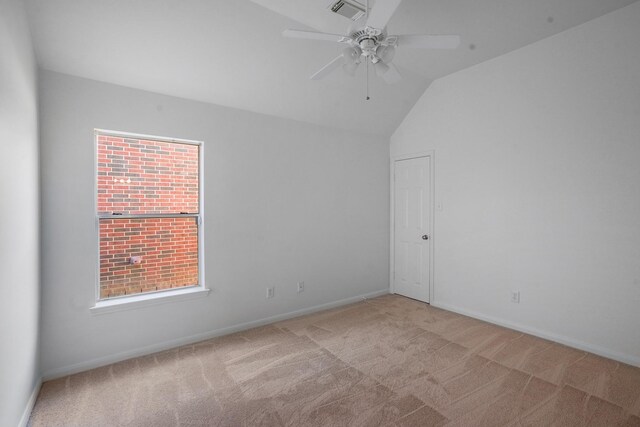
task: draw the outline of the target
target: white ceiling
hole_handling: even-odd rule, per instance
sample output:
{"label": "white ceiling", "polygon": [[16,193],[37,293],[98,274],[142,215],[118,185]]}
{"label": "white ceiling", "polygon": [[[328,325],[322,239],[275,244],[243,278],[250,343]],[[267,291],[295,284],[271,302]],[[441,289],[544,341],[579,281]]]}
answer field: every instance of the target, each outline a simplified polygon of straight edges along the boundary
{"label": "white ceiling", "polygon": [[[384,135],[390,135],[434,79],[511,51],[632,3],[637,0],[404,0],[388,25],[389,34],[420,33],[462,35],[462,46],[456,51],[399,50],[394,62],[402,68],[404,82],[389,87],[373,74],[371,80],[371,101],[365,101],[365,77],[363,66],[354,79],[339,71],[322,81],[310,81],[307,77],[339,54],[340,46],[325,42],[281,38],[281,32],[287,28],[309,28],[304,25],[247,0],[27,0],[28,8],[39,64],[46,69],[150,91],[339,128]],[[303,0],[307,2],[319,2],[324,6],[327,0]],[[344,32],[351,22],[341,17],[344,21]]]}

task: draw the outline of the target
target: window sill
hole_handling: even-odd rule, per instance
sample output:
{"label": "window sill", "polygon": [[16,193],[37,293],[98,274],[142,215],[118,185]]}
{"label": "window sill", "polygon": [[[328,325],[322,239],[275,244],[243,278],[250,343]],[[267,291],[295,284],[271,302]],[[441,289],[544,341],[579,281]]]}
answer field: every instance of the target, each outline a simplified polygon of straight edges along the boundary
{"label": "window sill", "polygon": [[193,287],[185,289],[178,289],[141,295],[137,295],[133,296],[101,301],[96,302],[95,306],[89,309],[93,315],[98,315],[134,309],[163,304],[171,302],[190,300],[207,297],[211,290],[200,287]]}

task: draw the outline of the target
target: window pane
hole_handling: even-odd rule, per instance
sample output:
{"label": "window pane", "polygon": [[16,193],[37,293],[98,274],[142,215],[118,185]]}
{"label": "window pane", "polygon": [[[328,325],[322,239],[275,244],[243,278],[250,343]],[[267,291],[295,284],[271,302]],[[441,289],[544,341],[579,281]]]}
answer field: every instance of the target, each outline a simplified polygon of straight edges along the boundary
{"label": "window pane", "polygon": [[198,234],[197,217],[177,217],[173,218],[100,219],[100,299],[119,296],[152,292],[159,290],[198,285]]}
{"label": "window pane", "polygon": [[198,175],[199,163],[199,147],[194,145],[102,135],[98,135],[97,149],[98,161],[98,213],[108,213],[117,212],[133,214],[176,213],[184,212],[197,213],[199,208],[199,179]]}

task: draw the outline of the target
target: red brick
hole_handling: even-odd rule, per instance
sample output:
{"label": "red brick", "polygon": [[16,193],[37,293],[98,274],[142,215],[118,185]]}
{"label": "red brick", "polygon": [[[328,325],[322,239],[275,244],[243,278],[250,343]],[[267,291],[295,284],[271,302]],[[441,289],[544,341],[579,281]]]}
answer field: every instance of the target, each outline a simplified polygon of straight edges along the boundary
{"label": "red brick", "polygon": [[[98,135],[98,213],[120,212],[132,214],[198,212],[199,194],[198,183],[199,151],[198,146]],[[100,220],[100,292],[102,298],[194,285],[198,283],[198,229],[194,219],[189,217],[177,218],[114,219]],[[139,265],[129,264],[130,256],[143,256],[143,262]]]}

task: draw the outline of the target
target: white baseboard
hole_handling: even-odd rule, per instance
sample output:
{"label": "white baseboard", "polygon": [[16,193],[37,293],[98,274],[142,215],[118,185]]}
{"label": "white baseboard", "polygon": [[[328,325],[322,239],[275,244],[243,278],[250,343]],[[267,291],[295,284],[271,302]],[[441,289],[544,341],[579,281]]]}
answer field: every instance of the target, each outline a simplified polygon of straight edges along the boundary
{"label": "white baseboard", "polygon": [[632,355],[615,352],[608,349],[604,348],[550,332],[541,330],[517,323],[489,316],[473,311],[442,303],[432,302],[431,306],[481,320],[541,338],[556,342],[567,346],[591,353],[623,363],[640,367],[640,357]]}
{"label": "white baseboard", "polygon": [[31,395],[24,410],[23,414],[17,427],[27,427],[31,414],[36,402],[42,383],[42,379],[40,377],[36,383],[33,390]]}
{"label": "white baseboard", "polygon": [[388,289],[377,291],[352,297],[303,309],[235,325],[177,339],[163,342],[103,357],[48,371],[42,376],[42,381],[46,381],[85,371],[136,357],[142,356],[178,347],[245,330],[304,315],[361,301],[365,299],[378,297],[389,293]]}

